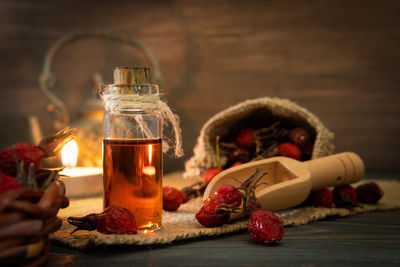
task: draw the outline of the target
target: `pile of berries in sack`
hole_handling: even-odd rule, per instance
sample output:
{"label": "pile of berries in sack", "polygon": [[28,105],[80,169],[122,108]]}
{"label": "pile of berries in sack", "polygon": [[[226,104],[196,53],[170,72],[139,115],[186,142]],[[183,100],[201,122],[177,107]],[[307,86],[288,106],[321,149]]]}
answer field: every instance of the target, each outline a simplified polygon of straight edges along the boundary
{"label": "pile of berries in sack", "polygon": [[[185,164],[184,177],[192,179],[202,176],[211,168],[220,168],[224,169],[236,164],[244,163],[249,161],[282,155],[291,157],[300,160],[307,160],[329,155],[334,152],[333,134],[313,113],[291,101],[286,99],[264,97],[244,101],[233,106],[229,107],[214,115],[203,125],[194,148],[194,154]],[[219,136],[219,153],[217,153],[217,140]]]}

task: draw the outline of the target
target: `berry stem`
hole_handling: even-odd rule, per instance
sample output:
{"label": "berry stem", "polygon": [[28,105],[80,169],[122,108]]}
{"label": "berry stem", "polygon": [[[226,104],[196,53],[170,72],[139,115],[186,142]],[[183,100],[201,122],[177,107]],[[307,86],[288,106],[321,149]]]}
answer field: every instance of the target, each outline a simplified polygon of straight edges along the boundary
{"label": "berry stem", "polygon": [[38,187],[37,181],[36,180],[34,168],[34,164],[32,162],[29,166],[28,176],[27,177],[28,181],[27,184],[28,182],[28,187],[30,188],[37,189]]}
{"label": "berry stem", "polygon": [[273,123],[271,126],[259,129],[260,130],[256,131],[255,138],[257,140],[264,141],[269,139],[274,138],[280,139],[285,136],[289,133],[289,131],[281,126],[281,122],[278,121],[278,122]]}
{"label": "berry stem", "polygon": [[83,217],[68,217],[67,219],[68,223],[69,223],[77,227],[77,228],[73,230],[74,231],[70,233],[72,234],[77,231],[82,230],[90,230],[88,231],[94,230],[96,229],[97,221],[97,214],[93,214],[95,213],[91,214],[90,214]]}

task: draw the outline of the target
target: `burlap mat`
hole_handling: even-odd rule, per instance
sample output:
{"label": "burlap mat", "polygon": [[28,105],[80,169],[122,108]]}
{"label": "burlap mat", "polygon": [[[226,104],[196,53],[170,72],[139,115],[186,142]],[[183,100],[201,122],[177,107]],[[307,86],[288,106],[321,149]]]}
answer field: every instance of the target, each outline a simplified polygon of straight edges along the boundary
{"label": "burlap mat", "polygon": [[[194,199],[183,205],[175,212],[163,212],[163,228],[159,231],[152,233],[132,235],[106,235],[96,232],[80,231],[71,235],[73,227],[64,221],[62,228],[51,236],[52,240],[68,245],[74,248],[82,249],[90,247],[110,245],[140,245],[163,244],[171,243],[176,240],[191,239],[202,236],[214,236],[237,231],[247,228],[247,221],[240,221],[214,228],[205,228],[197,222],[194,216],[201,206],[201,198]],[[385,193],[384,197],[375,205],[363,205],[363,207],[358,207],[351,211],[343,208],[327,208],[307,207],[295,208],[275,213],[283,219],[285,226],[294,225],[300,225],[325,218],[329,216],[348,216],[358,213],[379,210],[388,210],[400,208],[400,182],[395,180],[375,180],[381,186]],[[102,198],[98,197],[71,201],[70,207],[60,212],[59,216],[65,218],[69,216],[81,216],[102,210]],[[367,182],[367,180],[363,180],[362,183]]]}

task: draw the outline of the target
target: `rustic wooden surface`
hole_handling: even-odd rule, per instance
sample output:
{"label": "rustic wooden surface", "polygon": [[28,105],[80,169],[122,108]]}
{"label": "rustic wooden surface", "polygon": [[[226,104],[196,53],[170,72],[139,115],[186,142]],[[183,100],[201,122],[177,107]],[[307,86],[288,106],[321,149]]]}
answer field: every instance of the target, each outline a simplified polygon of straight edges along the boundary
{"label": "rustic wooden surface", "polygon": [[257,244],[253,242],[246,231],[215,238],[205,238],[189,241],[178,242],[171,245],[159,246],[151,246],[138,248],[132,247],[109,247],[80,251],[52,244],[50,261],[47,266],[184,266],[399,266],[400,262],[399,250],[400,246],[400,210],[395,211],[379,212],[368,213],[346,218],[332,218],[302,226],[286,228],[284,238],[279,244],[270,246]]}
{"label": "rustic wooden surface", "polygon": [[[39,89],[38,80],[44,57],[51,44],[63,35],[83,30],[100,29],[123,33],[138,38],[150,46],[159,60],[165,77],[164,96],[181,117],[186,155],[184,159],[167,159],[166,172],[183,168],[183,160],[190,156],[201,126],[214,113],[248,98],[274,96],[292,99],[315,113],[336,135],[337,151],[353,150],[359,153],[364,159],[369,170],[400,171],[400,147],[400,95],[398,87],[400,83],[400,15],[400,2],[395,0],[381,1],[366,0],[346,1],[288,1],[180,1],[111,1],[101,0],[93,2],[79,1],[54,1],[2,0],[0,4],[0,80],[1,86],[0,111],[0,146],[26,140],[29,135],[25,117],[32,114],[38,115],[45,133],[51,133],[52,115],[45,111],[46,102]],[[112,81],[112,68],[117,65],[145,65],[146,61],[143,55],[135,49],[110,42],[95,40],[84,40],[65,47],[56,55],[52,69],[57,78],[56,93],[71,109],[73,118],[77,118],[84,99],[91,93],[90,77],[95,70],[103,74],[105,81]]]}
{"label": "rustic wooden surface", "polygon": [[[170,245],[137,247],[129,246],[100,247],[81,251],[58,245],[52,243],[50,261],[48,266],[190,266],[378,266],[400,266],[400,256],[398,252],[400,248],[400,210],[393,211],[374,212],[359,214],[345,218],[331,218],[295,227],[286,227],[284,238],[277,245],[260,245],[253,242],[246,231],[215,237],[207,237],[175,242]],[[399,174],[368,173],[365,178],[372,179],[394,179],[399,178]],[[169,175],[164,184],[171,185],[186,183],[175,175]]]}

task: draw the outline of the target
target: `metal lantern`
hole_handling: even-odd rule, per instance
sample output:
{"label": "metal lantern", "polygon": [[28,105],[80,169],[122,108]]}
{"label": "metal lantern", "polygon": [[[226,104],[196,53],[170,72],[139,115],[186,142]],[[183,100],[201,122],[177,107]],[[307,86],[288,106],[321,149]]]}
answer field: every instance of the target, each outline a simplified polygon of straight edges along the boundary
{"label": "metal lantern", "polygon": [[[135,38],[115,33],[100,31],[86,31],[67,35],[61,38],[52,45],[45,56],[42,72],[39,78],[40,87],[49,102],[47,107],[47,111],[52,113],[55,117],[53,124],[53,129],[58,130],[70,125],[78,129],[77,140],[79,147],[79,151],[78,166],[95,166],[100,167],[102,164],[102,153],[101,149],[102,135],[102,118],[104,110],[103,105],[97,93],[99,87],[102,83],[102,76],[96,72],[93,76],[93,83],[95,89],[89,98],[85,100],[83,107],[81,111],[81,116],[78,121],[70,122],[70,113],[67,107],[60,98],[55,95],[54,90],[56,82],[55,76],[51,71],[51,63],[57,51],[63,46],[81,39],[90,38],[98,38],[108,40],[116,41],[124,44],[128,44],[138,48],[145,54],[151,65],[153,72],[151,78],[151,82],[161,86],[163,79],[160,71],[159,62],[151,50],[147,45]],[[31,123],[31,129],[32,133],[39,132],[37,123]]]}

